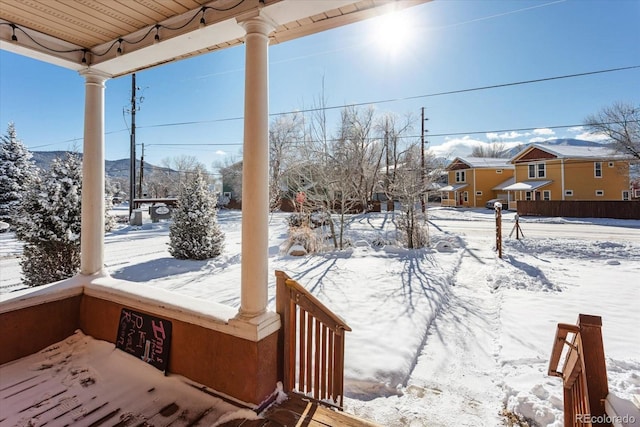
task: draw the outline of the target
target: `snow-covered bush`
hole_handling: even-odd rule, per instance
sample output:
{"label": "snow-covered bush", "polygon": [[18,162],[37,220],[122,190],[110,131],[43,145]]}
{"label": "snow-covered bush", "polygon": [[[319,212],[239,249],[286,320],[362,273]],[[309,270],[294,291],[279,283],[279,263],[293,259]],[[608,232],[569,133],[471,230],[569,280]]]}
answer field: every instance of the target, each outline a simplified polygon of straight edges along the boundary
{"label": "snow-covered bush", "polygon": [[309,253],[316,253],[322,250],[323,244],[323,240],[322,236],[308,226],[302,226],[300,227],[291,227],[289,230],[288,246],[299,245],[303,247]]}
{"label": "snow-covered bush", "polygon": [[29,188],[37,170],[31,159],[32,155],[23,143],[18,139],[15,127],[13,123],[9,123],[6,135],[0,136],[0,221],[12,224],[14,216],[17,214],[24,193]]}
{"label": "snow-covered bush", "polygon": [[24,249],[20,264],[23,271],[25,284],[29,286],[38,286],[70,277],[79,271],[80,263],[81,200],[82,178],[82,170],[80,156],[68,153],[65,158],[54,160],[49,171],[40,179],[34,179],[29,189],[25,193],[21,203],[19,213],[15,218],[17,237],[24,242]]}
{"label": "snow-covered bush", "polygon": [[293,213],[287,217],[287,221],[290,228],[308,226],[309,222],[309,215],[305,213],[301,212],[295,212],[297,213]]}
{"label": "snow-covered bush", "polygon": [[170,236],[169,251],[171,255],[178,259],[189,259],[200,260],[212,258],[221,254],[224,246],[224,235],[217,222],[216,198],[209,192],[207,183],[202,174],[198,170],[180,189],[176,208],[173,212],[169,236]]}

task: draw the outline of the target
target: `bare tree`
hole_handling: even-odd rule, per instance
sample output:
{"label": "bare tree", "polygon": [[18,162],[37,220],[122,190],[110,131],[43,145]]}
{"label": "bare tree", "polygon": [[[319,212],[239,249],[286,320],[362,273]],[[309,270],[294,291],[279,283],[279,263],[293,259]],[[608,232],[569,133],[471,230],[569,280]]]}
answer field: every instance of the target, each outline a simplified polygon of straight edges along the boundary
{"label": "bare tree", "polygon": [[617,151],[624,154],[633,156],[636,159],[640,159],[640,106],[635,106],[629,103],[617,102],[610,106],[603,108],[600,112],[588,116],[585,120],[585,125],[591,132],[606,135]]}
{"label": "bare tree", "polygon": [[475,146],[472,151],[471,157],[494,158],[504,158],[508,157],[508,152],[504,143],[499,141],[494,141],[487,145],[483,145]]}
{"label": "bare tree", "polygon": [[[385,114],[378,122],[376,126],[376,131],[380,134],[380,138],[383,142],[383,150],[379,159],[381,160],[384,156],[384,171],[381,191],[388,195],[390,191],[389,187],[390,183],[395,181],[396,171],[400,162],[400,156],[404,149],[402,142],[406,134],[412,130],[412,125],[413,119],[410,115],[405,118],[404,122],[398,123],[398,117],[394,114]],[[376,169],[377,174],[382,174],[380,162],[378,162]],[[375,184],[379,184],[378,175],[374,176]]]}
{"label": "bare tree", "polygon": [[298,152],[297,148],[304,139],[303,119],[301,114],[295,113],[279,116],[271,123],[269,131],[269,145],[270,165],[269,192],[270,208],[274,209],[279,206],[283,193],[283,182],[288,166],[295,161],[295,157]]}
{"label": "bare tree", "polygon": [[380,141],[373,136],[374,121],[374,111],[372,107],[365,110],[354,107],[345,107],[341,113],[341,120],[337,136],[333,142],[333,153],[341,167],[346,182],[341,183],[342,191],[347,190],[347,196],[362,207],[366,208],[370,194],[370,190],[374,185],[377,172],[376,168],[379,163],[377,159],[381,156],[382,148]]}
{"label": "bare tree", "polygon": [[389,187],[392,198],[399,201],[402,207],[402,215],[399,220],[398,225],[399,230],[404,233],[404,238],[408,248],[415,248],[424,246],[424,239],[421,238],[418,231],[421,230],[420,223],[420,217],[421,211],[418,206],[424,193],[424,184],[422,179],[421,168],[420,148],[418,144],[414,144],[408,150],[404,151],[401,159],[402,163],[397,169],[394,174],[394,178]]}
{"label": "bare tree", "polygon": [[[161,164],[165,169],[158,173],[153,173],[147,181],[147,187],[153,188],[158,197],[176,196],[182,183],[186,182],[188,176],[198,171],[206,173],[206,166],[198,160],[197,156],[185,155],[162,159]],[[164,196],[159,195],[164,193]]]}

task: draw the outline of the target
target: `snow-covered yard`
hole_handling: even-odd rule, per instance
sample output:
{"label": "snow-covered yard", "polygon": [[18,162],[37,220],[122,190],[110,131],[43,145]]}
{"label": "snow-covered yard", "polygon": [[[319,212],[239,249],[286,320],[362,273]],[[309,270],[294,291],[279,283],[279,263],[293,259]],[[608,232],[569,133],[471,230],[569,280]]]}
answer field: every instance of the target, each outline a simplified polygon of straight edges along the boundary
{"label": "snow-covered yard", "polygon": [[[282,253],[288,235],[286,213],[273,213],[270,218],[270,271],[282,270],[291,275],[346,321],[354,331],[347,335],[346,362],[346,410],[388,426],[490,426],[503,424],[503,408],[539,425],[562,426],[562,380],[545,375],[557,322],[574,323],[579,313],[601,315],[610,391],[626,399],[640,392],[640,356],[637,347],[640,324],[640,220],[520,219],[525,239],[509,238],[514,216],[510,211],[503,214],[504,255],[501,260],[495,251],[495,219],[492,211],[437,208],[429,208],[431,247],[415,251],[401,248],[395,244],[395,215],[387,212],[351,216],[348,231],[350,249],[296,258]],[[148,223],[140,227],[126,226],[108,234],[105,240],[106,263],[112,277],[236,307],[240,304],[240,211],[220,211],[219,220],[227,239],[223,255],[210,261],[183,261],[172,258],[167,251],[168,223]],[[19,244],[11,234],[0,234],[0,294],[20,289]],[[271,309],[275,306],[275,276],[268,278]]]}

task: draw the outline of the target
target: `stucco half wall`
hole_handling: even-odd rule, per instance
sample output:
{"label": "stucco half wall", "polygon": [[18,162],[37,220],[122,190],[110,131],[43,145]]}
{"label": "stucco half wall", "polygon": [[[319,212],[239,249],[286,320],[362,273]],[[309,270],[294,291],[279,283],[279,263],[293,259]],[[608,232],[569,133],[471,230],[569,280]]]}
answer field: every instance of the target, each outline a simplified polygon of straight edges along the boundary
{"label": "stucco half wall", "polygon": [[281,325],[277,313],[267,313],[266,327],[251,335],[243,330],[242,322],[236,323],[233,317],[237,312],[233,308],[170,293],[143,285],[106,278],[80,276],[39,288],[2,295],[0,301],[0,342],[3,350],[0,354],[0,365],[36,352],[71,335],[77,329],[97,339],[115,343],[121,310],[126,308],[170,320],[173,326],[168,373],[180,375],[245,403],[258,404],[275,389],[278,379],[278,332]]}

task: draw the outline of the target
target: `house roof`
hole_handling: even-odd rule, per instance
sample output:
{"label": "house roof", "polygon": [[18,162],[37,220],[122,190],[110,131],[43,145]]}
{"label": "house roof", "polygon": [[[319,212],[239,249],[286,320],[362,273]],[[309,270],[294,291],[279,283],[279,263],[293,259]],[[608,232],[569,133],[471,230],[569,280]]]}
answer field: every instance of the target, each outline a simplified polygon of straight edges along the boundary
{"label": "house roof", "polygon": [[501,189],[508,191],[531,191],[546,186],[554,181],[549,180],[541,181],[533,180],[535,181],[523,181],[512,184],[507,186]]}
{"label": "house roof", "polygon": [[466,165],[470,168],[491,168],[514,169],[514,165],[510,163],[510,159],[502,158],[471,157],[456,157],[447,168],[449,170],[455,169],[455,165],[462,163]]}
{"label": "house roof", "polygon": [[456,191],[463,188],[468,186],[468,184],[456,184],[452,185],[448,185],[440,188],[439,191],[448,192],[452,191]]}
{"label": "house roof", "polygon": [[518,159],[535,149],[541,150],[556,158],[567,159],[623,159],[627,156],[617,152],[611,148],[606,146],[589,147],[581,146],[559,145],[551,145],[536,143],[534,144],[530,144],[510,159],[509,161],[513,163]]}
{"label": "house roof", "polygon": [[151,1],[133,0],[122,1],[107,0],[58,1],[44,0],[0,0],[0,48],[77,71],[90,67],[113,77],[129,74],[136,71],[241,44],[246,31],[236,22],[258,12],[272,21],[276,29],[270,35],[270,43],[275,44],[356,22],[388,12],[424,3],[431,0],[324,0],[320,1],[276,0],[174,0]]}
{"label": "house roof", "polygon": [[507,187],[514,184],[515,183],[515,179],[516,178],[512,177],[510,178],[496,186],[491,189],[494,190],[503,190]]}

